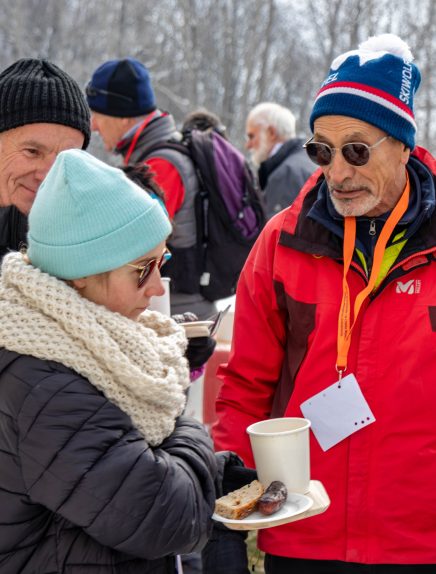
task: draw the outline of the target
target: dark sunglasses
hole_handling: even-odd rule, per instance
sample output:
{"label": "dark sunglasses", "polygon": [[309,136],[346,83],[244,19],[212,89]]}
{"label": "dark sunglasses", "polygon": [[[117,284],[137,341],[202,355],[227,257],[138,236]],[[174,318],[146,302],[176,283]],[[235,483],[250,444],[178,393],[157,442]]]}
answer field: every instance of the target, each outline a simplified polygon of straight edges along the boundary
{"label": "dark sunglasses", "polygon": [[113,97],[124,100],[124,101],[133,102],[133,98],[131,97],[94,87],[89,82],[85,88],[85,92],[88,97],[95,97],[99,95],[104,95]]}
{"label": "dark sunglasses", "polygon": [[358,142],[353,142],[345,144],[340,148],[334,148],[325,143],[314,142],[312,137],[303,145],[309,157],[313,162],[322,167],[330,165],[333,160],[336,151],[341,151],[344,158],[350,165],[357,167],[363,166],[369,162],[371,150],[375,148],[391,136],[385,136],[371,146],[364,143]]}
{"label": "dark sunglasses", "polygon": [[154,258],[149,261],[144,265],[127,264],[126,265],[139,271],[139,276],[138,280],[137,287],[140,288],[144,285],[146,281],[151,275],[157,266],[158,271],[171,257],[171,252],[166,248],[160,258]]}

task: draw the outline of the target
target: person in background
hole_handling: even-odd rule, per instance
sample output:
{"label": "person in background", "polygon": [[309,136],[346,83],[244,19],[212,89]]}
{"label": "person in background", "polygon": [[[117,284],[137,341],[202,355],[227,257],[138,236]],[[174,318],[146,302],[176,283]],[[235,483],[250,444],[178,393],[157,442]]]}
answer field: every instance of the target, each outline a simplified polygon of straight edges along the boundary
{"label": "person in background", "polygon": [[148,70],[137,59],[125,58],[105,62],[95,70],[86,88],[87,100],[92,112],[91,121],[92,130],[99,133],[107,150],[122,156],[124,165],[147,162],[155,175],[155,181],[164,192],[166,208],[173,224],[173,231],[168,244],[174,256],[165,269],[165,275],[171,278],[171,314],[179,314],[187,311],[195,313],[202,320],[216,312],[215,304],[205,299],[200,293],[200,275],[197,271],[197,241],[194,199],[199,189],[199,184],[192,161],[186,156],[177,150],[157,148],[168,141],[181,141],[182,135],[177,131],[173,117],[158,108]]}
{"label": "person in background", "polygon": [[183,415],[189,378],[184,329],[170,318],[147,310],[151,297],[164,293],[159,271],[167,253],[166,242],[172,226],[160,205],[116,168],[108,166],[80,149],[60,152],[41,187],[29,215],[28,251],[9,254],[4,258],[0,280],[0,407],[3,423],[0,430],[0,504],[3,512],[0,528],[0,570],[20,574],[39,572],[174,573],[175,554],[201,549],[210,534],[218,463],[209,437],[201,424]]}
{"label": "person in background", "polygon": [[72,148],[87,148],[90,137],[90,115],[88,106],[79,86],[75,80],[53,63],[42,59],[27,58],[18,60],[0,73],[0,261],[7,252],[18,249],[26,241],[27,225],[27,217],[41,183],[60,151]]}
{"label": "person in background", "polygon": [[270,102],[264,102],[257,105],[249,112],[246,123],[246,149],[250,151],[253,163],[258,169],[259,185],[264,194],[267,216],[269,218],[288,206],[292,204],[303,185],[314,170],[313,164],[307,156],[303,148],[303,141],[296,137],[296,121],[292,111],[276,103]]}
{"label": "person in background", "polygon": [[332,504],[324,514],[259,532],[258,545],[265,553],[266,574],[367,574],[429,574],[436,571],[436,455],[434,414],[436,407],[436,266],[435,159],[415,142],[414,98],[420,83],[420,74],[408,45],[395,35],[383,33],[336,57],[315,99],[309,119],[313,137],[304,145],[309,158],[319,167],[292,205],[267,223],[247,261],[238,284],[233,345],[228,364],[219,371],[223,382],[217,402],[218,421],[212,432],[216,449],[234,449],[249,467],[255,465],[245,428],[256,421],[277,417],[307,416],[312,422],[310,445],[312,478],[323,482]]}
{"label": "person in background", "polygon": [[165,198],[163,190],[156,184],[153,173],[147,164],[138,164],[123,166],[121,168],[128,178],[132,180],[136,184],[141,187],[153,198],[159,201],[165,212],[167,213],[165,205]]}
{"label": "person in background", "polygon": [[205,108],[201,107],[186,115],[183,121],[181,132],[183,133],[191,131],[195,129],[202,131],[207,131],[208,129],[212,129],[218,133],[223,137],[227,139],[226,126],[224,126],[219,117]]}

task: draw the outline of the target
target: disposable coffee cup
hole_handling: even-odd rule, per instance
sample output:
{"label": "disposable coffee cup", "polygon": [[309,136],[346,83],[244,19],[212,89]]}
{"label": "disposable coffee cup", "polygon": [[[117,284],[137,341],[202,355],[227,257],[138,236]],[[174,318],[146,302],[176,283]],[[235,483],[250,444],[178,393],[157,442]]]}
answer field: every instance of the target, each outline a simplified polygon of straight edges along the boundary
{"label": "disposable coffee cup", "polygon": [[159,296],[154,296],[150,298],[150,303],[148,309],[152,311],[157,311],[165,315],[169,316],[171,315],[170,302],[170,278],[166,277],[161,277],[161,280],[164,286],[165,291],[163,295]]}
{"label": "disposable coffee cup", "polygon": [[289,492],[305,494],[310,490],[310,461],[309,432],[311,424],[308,419],[295,417],[288,417],[265,420],[252,424],[247,428],[255,461],[255,465],[260,482],[266,487],[273,481],[278,480],[284,483]]}

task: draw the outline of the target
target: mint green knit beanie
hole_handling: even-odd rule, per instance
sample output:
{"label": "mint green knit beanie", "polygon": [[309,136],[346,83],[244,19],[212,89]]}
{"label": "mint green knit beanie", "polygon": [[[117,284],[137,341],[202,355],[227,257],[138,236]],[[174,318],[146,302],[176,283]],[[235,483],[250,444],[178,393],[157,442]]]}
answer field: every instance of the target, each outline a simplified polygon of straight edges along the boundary
{"label": "mint green knit beanie", "polygon": [[125,176],[121,170],[108,165],[82,150],[68,150],[60,153],[40,187],[29,215],[28,256],[34,266],[56,277],[64,279],[74,279],[113,270],[146,254],[167,238],[171,231],[171,224],[159,203]]}

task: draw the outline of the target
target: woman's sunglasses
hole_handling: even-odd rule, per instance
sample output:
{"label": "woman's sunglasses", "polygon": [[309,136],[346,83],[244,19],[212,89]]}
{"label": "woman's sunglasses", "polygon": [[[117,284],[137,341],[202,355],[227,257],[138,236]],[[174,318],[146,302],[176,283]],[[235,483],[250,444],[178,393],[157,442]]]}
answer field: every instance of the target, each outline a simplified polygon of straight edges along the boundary
{"label": "woman's sunglasses", "polygon": [[171,252],[166,248],[160,258],[154,258],[149,261],[144,265],[126,264],[128,266],[137,270],[140,272],[138,280],[137,287],[140,288],[144,285],[146,281],[151,275],[156,267],[159,271],[163,265],[171,258]]}
{"label": "woman's sunglasses", "polygon": [[330,165],[333,160],[336,151],[341,151],[344,158],[351,166],[360,167],[368,163],[370,156],[371,150],[375,148],[391,136],[385,136],[371,146],[364,143],[357,142],[353,142],[345,144],[340,148],[334,148],[325,143],[317,142],[313,142],[311,137],[303,146],[309,157],[313,162],[322,167]]}

